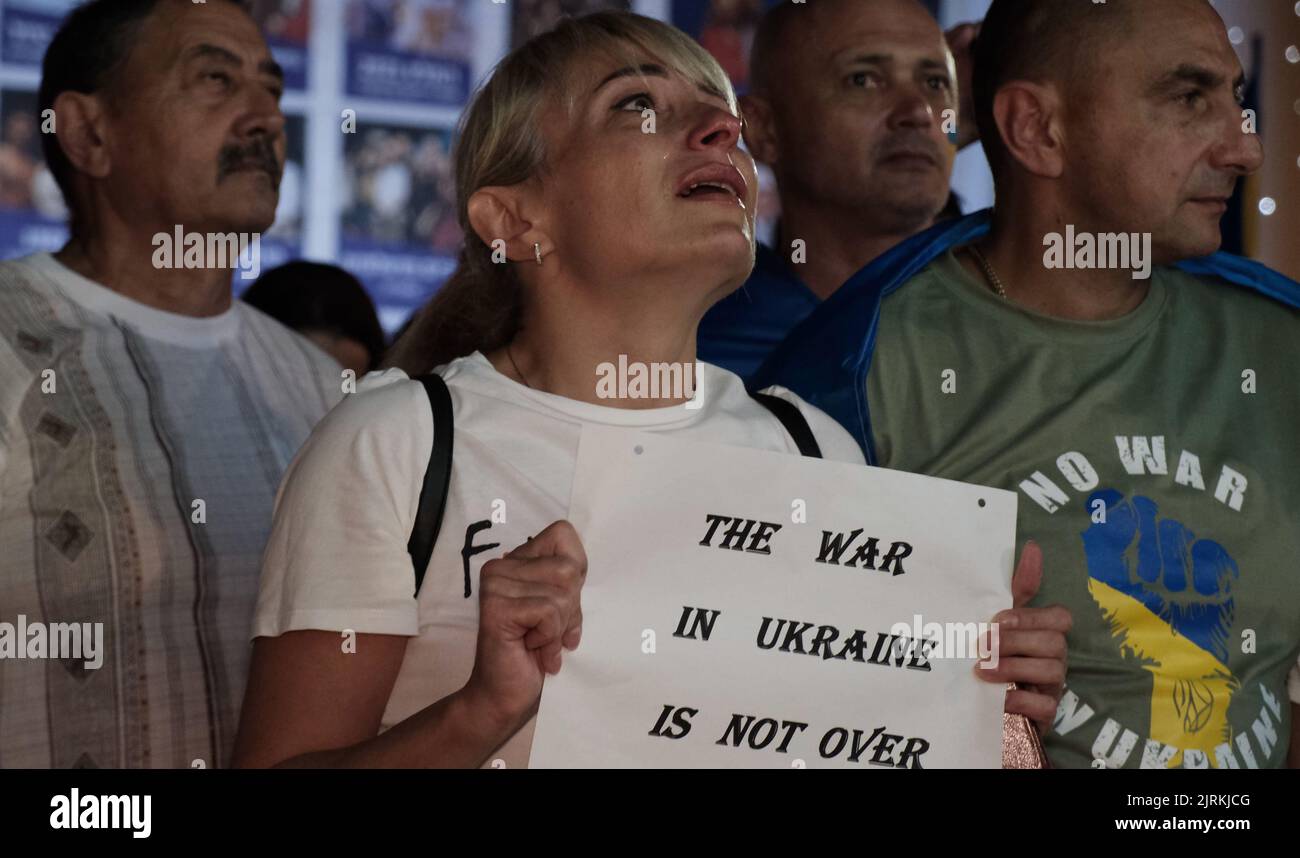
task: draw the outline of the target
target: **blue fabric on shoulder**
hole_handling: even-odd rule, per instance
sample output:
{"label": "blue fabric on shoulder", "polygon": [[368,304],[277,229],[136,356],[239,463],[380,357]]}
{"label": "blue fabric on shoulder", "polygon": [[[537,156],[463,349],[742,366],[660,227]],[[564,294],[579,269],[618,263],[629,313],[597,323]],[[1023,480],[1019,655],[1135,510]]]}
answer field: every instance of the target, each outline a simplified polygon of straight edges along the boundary
{"label": "blue fabric on shoulder", "polygon": [[[754,390],[777,384],[788,388],[838,421],[859,443],[869,464],[877,464],[872,438],[870,411],[866,396],[866,382],[873,355],[882,301],[947,251],[986,236],[991,226],[991,208],[960,219],[941,223],[897,245],[852,277],[791,332],[754,376]],[[1208,257],[1183,261],[1176,266],[1189,274],[1217,277],[1238,286],[1251,289],[1292,308],[1300,309],[1300,284],[1252,260],[1218,252]]]}

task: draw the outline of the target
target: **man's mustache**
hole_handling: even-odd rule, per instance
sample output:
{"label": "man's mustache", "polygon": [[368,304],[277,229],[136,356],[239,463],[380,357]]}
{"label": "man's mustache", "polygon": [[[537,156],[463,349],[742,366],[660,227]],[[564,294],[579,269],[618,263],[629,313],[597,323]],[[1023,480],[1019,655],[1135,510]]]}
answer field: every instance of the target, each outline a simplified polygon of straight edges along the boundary
{"label": "man's mustache", "polygon": [[224,147],[219,154],[218,175],[218,183],[233,173],[245,169],[261,169],[271,176],[277,189],[281,178],[282,168],[271,141],[265,138],[258,138],[246,146],[233,145]]}

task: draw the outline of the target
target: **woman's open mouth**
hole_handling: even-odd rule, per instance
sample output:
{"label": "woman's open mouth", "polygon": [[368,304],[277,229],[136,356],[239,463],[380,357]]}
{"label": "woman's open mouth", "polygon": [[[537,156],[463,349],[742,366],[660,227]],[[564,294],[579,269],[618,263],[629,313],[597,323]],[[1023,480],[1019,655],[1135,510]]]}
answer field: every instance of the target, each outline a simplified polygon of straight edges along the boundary
{"label": "woman's open mouth", "polygon": [[678,197],[689,201],[718,203],[743,209],[745,208],[744,200],[748,185],[738,170],[733,165],[714,162],[692,170],[685,174],[677,184],[676,193]]}
{"label": "woman's open mouth", "polygon": [[689,201],[722,203],[731,206],[738,206],[743,209],[744,204],[731,189],[723,186],[706,183],[692,186],[678,196]]}

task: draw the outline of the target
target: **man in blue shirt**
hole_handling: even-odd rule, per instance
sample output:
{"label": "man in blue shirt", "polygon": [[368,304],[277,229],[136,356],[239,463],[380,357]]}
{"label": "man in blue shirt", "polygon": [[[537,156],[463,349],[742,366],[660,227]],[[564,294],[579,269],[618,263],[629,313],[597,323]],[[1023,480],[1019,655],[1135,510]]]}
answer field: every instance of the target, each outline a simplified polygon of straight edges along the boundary
{"label": "man in blue shirt", "polygon": [[969,79],[967,53],[977,27],[965,24],[945,37],[934,18],[917,0],[818,0],[806,3],[782,3],[766,15],[756,36],[752,58],[752,93],[742,100],[746,142],[757,159],[771,167],[779,185],[782,215],[773,247],[758,246],[755,270],[745,285],[713,308],[699,326],[699,357],[748,378],[792,329],[853,274],[895,244],[931,226],[946,208],[956,145],[976,138],[973,121],[957,126],[958,115],[971,116],[958,102],[970,89],[957,78]]}

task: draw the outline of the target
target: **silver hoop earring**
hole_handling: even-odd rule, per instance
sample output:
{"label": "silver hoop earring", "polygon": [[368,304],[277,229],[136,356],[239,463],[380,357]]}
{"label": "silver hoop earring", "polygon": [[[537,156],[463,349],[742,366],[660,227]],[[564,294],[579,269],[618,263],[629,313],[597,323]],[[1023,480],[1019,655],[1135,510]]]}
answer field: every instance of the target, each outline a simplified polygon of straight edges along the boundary
{"label": "silver hoop earring", "polygon": [[537,264],[542,265],[542,255],[540,247],[540,243],[534,242],[535,257]]}

